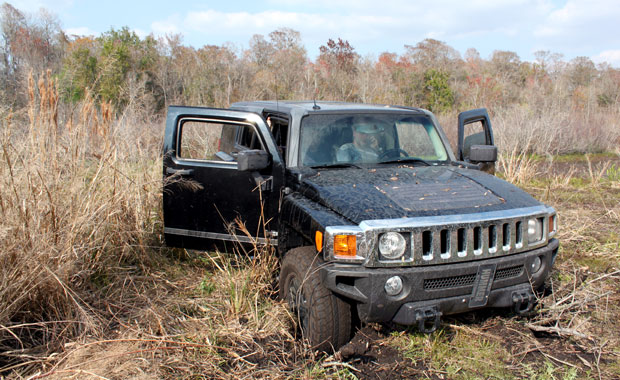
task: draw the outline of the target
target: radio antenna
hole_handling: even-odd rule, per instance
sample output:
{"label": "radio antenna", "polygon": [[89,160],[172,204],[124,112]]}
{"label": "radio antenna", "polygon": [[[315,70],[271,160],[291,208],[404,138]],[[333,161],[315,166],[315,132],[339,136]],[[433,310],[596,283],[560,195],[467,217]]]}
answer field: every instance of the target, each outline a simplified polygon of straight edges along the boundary
{"label": "radio antenna", "polygon": [[277,81],[277,74],[275,75],[276,81],[275,87],[276,103],[276,111],[279,112],[279,100],[278,93],[277,88],[278,90]]}

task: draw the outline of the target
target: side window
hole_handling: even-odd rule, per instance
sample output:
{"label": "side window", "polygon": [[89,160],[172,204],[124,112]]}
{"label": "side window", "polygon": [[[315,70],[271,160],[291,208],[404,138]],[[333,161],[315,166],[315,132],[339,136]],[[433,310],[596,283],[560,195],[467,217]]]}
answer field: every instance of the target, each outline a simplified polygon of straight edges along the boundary
{"label": "side window", "polygon": [[244,125],[221,123],[215,121],[194,119],[181,120],[178,139],[178,157],[182,159],[209,161],[222,161],[231,162],[236,161],[237,154],[240,150],[255,149],[263,149],[258,135],[252,125]]}
{"label": "side window", "polygon": [[253,127],[241,125],[243,126],[238,126],[238,138],[237,142],[239,146],[238,148],[239,150],[248,149],[262,149],[262,145],[261,145],[259,137]]}
{"label": "side window", "polygon": [[264,116],[271,131],[280,154],[286,162],[287,140],[288,134],[289,120],[287,116],[280,114],[273,114],[266,113]]}
{"label": "side window", "polygon": [[183,120],[180,125],[179,138],[178,144],[179,148],[177,154],[179,158],[197,160],[214,160],[219,148],[220,138],[226,128],[231,126],[219,123],[194,120]]}

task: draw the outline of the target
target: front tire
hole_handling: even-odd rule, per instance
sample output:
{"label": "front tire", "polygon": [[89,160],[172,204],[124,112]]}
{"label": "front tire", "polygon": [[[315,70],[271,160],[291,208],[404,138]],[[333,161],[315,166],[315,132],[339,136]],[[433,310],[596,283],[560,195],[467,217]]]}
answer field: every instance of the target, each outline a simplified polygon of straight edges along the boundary
{"label": "front tire", "polygon": [[323,285],[320,278],[319,268],[324,262],[317,254],[314,247],[302,247],[293,249],[286,254],[282,262],[280,278],[280,297],[287,302],[289,309],[293,314],[302,332],[304,338],[308,340],[312,347],[326,352],[336,350],[349,341],[351,334],[352,317],[351,305],[340,298]]}

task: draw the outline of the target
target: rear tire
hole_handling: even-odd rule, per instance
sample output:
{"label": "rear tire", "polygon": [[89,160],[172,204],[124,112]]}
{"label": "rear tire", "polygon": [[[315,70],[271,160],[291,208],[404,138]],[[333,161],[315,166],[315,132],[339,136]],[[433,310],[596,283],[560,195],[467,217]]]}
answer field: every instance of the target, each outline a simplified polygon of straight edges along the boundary
{"label": "rear tire", "polygon": [[322,284],[320,277],[319,269],[324,263],[313,247],[303,247],[290,250],[284,257],[281,268],[280,279],[280,297],[287,302],[289,309],[293,314],[302,332],[303,338],[307,340],[313,348],[328,352],[336,350],[349,341],[351,334],[352,316],[351,305],[336,295]]}

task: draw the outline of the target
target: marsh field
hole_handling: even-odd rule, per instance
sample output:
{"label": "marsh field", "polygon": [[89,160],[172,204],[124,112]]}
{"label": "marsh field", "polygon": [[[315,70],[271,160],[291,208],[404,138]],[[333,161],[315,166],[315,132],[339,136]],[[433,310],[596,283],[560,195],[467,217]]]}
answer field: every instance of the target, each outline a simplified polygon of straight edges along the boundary
{"label": "marsh field", "polygon": [[[45,75],[29,83],[32,97],[21,119],[8,111],[2,118],[0,181],[1,242],[0,259],[0,377],[8,379],[73,378],[88,379],[167,378],[311,378],[382,379],[407,378],[455,379],[493,378],[502,379],[614,379],[620,375],[620,151],[555,155],[530,153],[505,145],[510,125],[540,122],[538,117],[525,121],[510,113],[495,117],[494,126],[502,155],[497,165],[499,175],[522,187],[537,198],[556,208],[560,217],[560,254],[534,315],[520,318],[508,310],[487,310],[444,318],[442,328],[429,335],[391,324],[372,324],[360,326],[351,342],[331,356],[315,352],[303,344],[283,303],[276,298],[277,261],[271,247],[257,246],[246,254],[232,247],[230,252],[205,252],[166,248],[162,240],[161,187],[161,144],[164,120],[140,123],[130,112],[119,118],[89,98],[79,103],[65,125],[58,125],[57,94],[52,80]],[[442,115],[444,129],[453,128],[454,115]]]}
{"label": "marsh field", "polygon": [[[620,379],[620,70],[581,56],[566,62],[562,56],[546,51],[536,52],[536,62],[523,61],[513,52],[498,49],[486,60],[473,48],[462,55],[442,41],[428,39],[405,47],[404,54],[382,53],[377,57],[360,57],[346,40],[328,40],[315,60],[309,59],[298,32],[283,27],[266,36],[254,35],[247,50],[208,45],[198,49],[182,44],[182,36],[140,38],[126,27],[94,37],[67,36],[51,14],[26,15],[6,2],[0,6],[0,322],[0,379],[249,379],[253,378],[336,379]],[[496,173],[558,210],[560,253],[533,315],[521,318],[508,310],[487,310],[443,318],[442,328],[429,335],[392,324],[360,325],[351,342],[332,355],[315,352],[305,345],[283,303],[277,299],[278,262],[270,246],[203,252],[168,248],[163,244],[161,152],[166,106],[176,104],[227,108],[234,101],[264,99],[311,99],[419,106],[435,111],[447,135],[455,136],[458,111],[488,107],[500,155]],[[249,234],[240,225],[237,234]]]}

